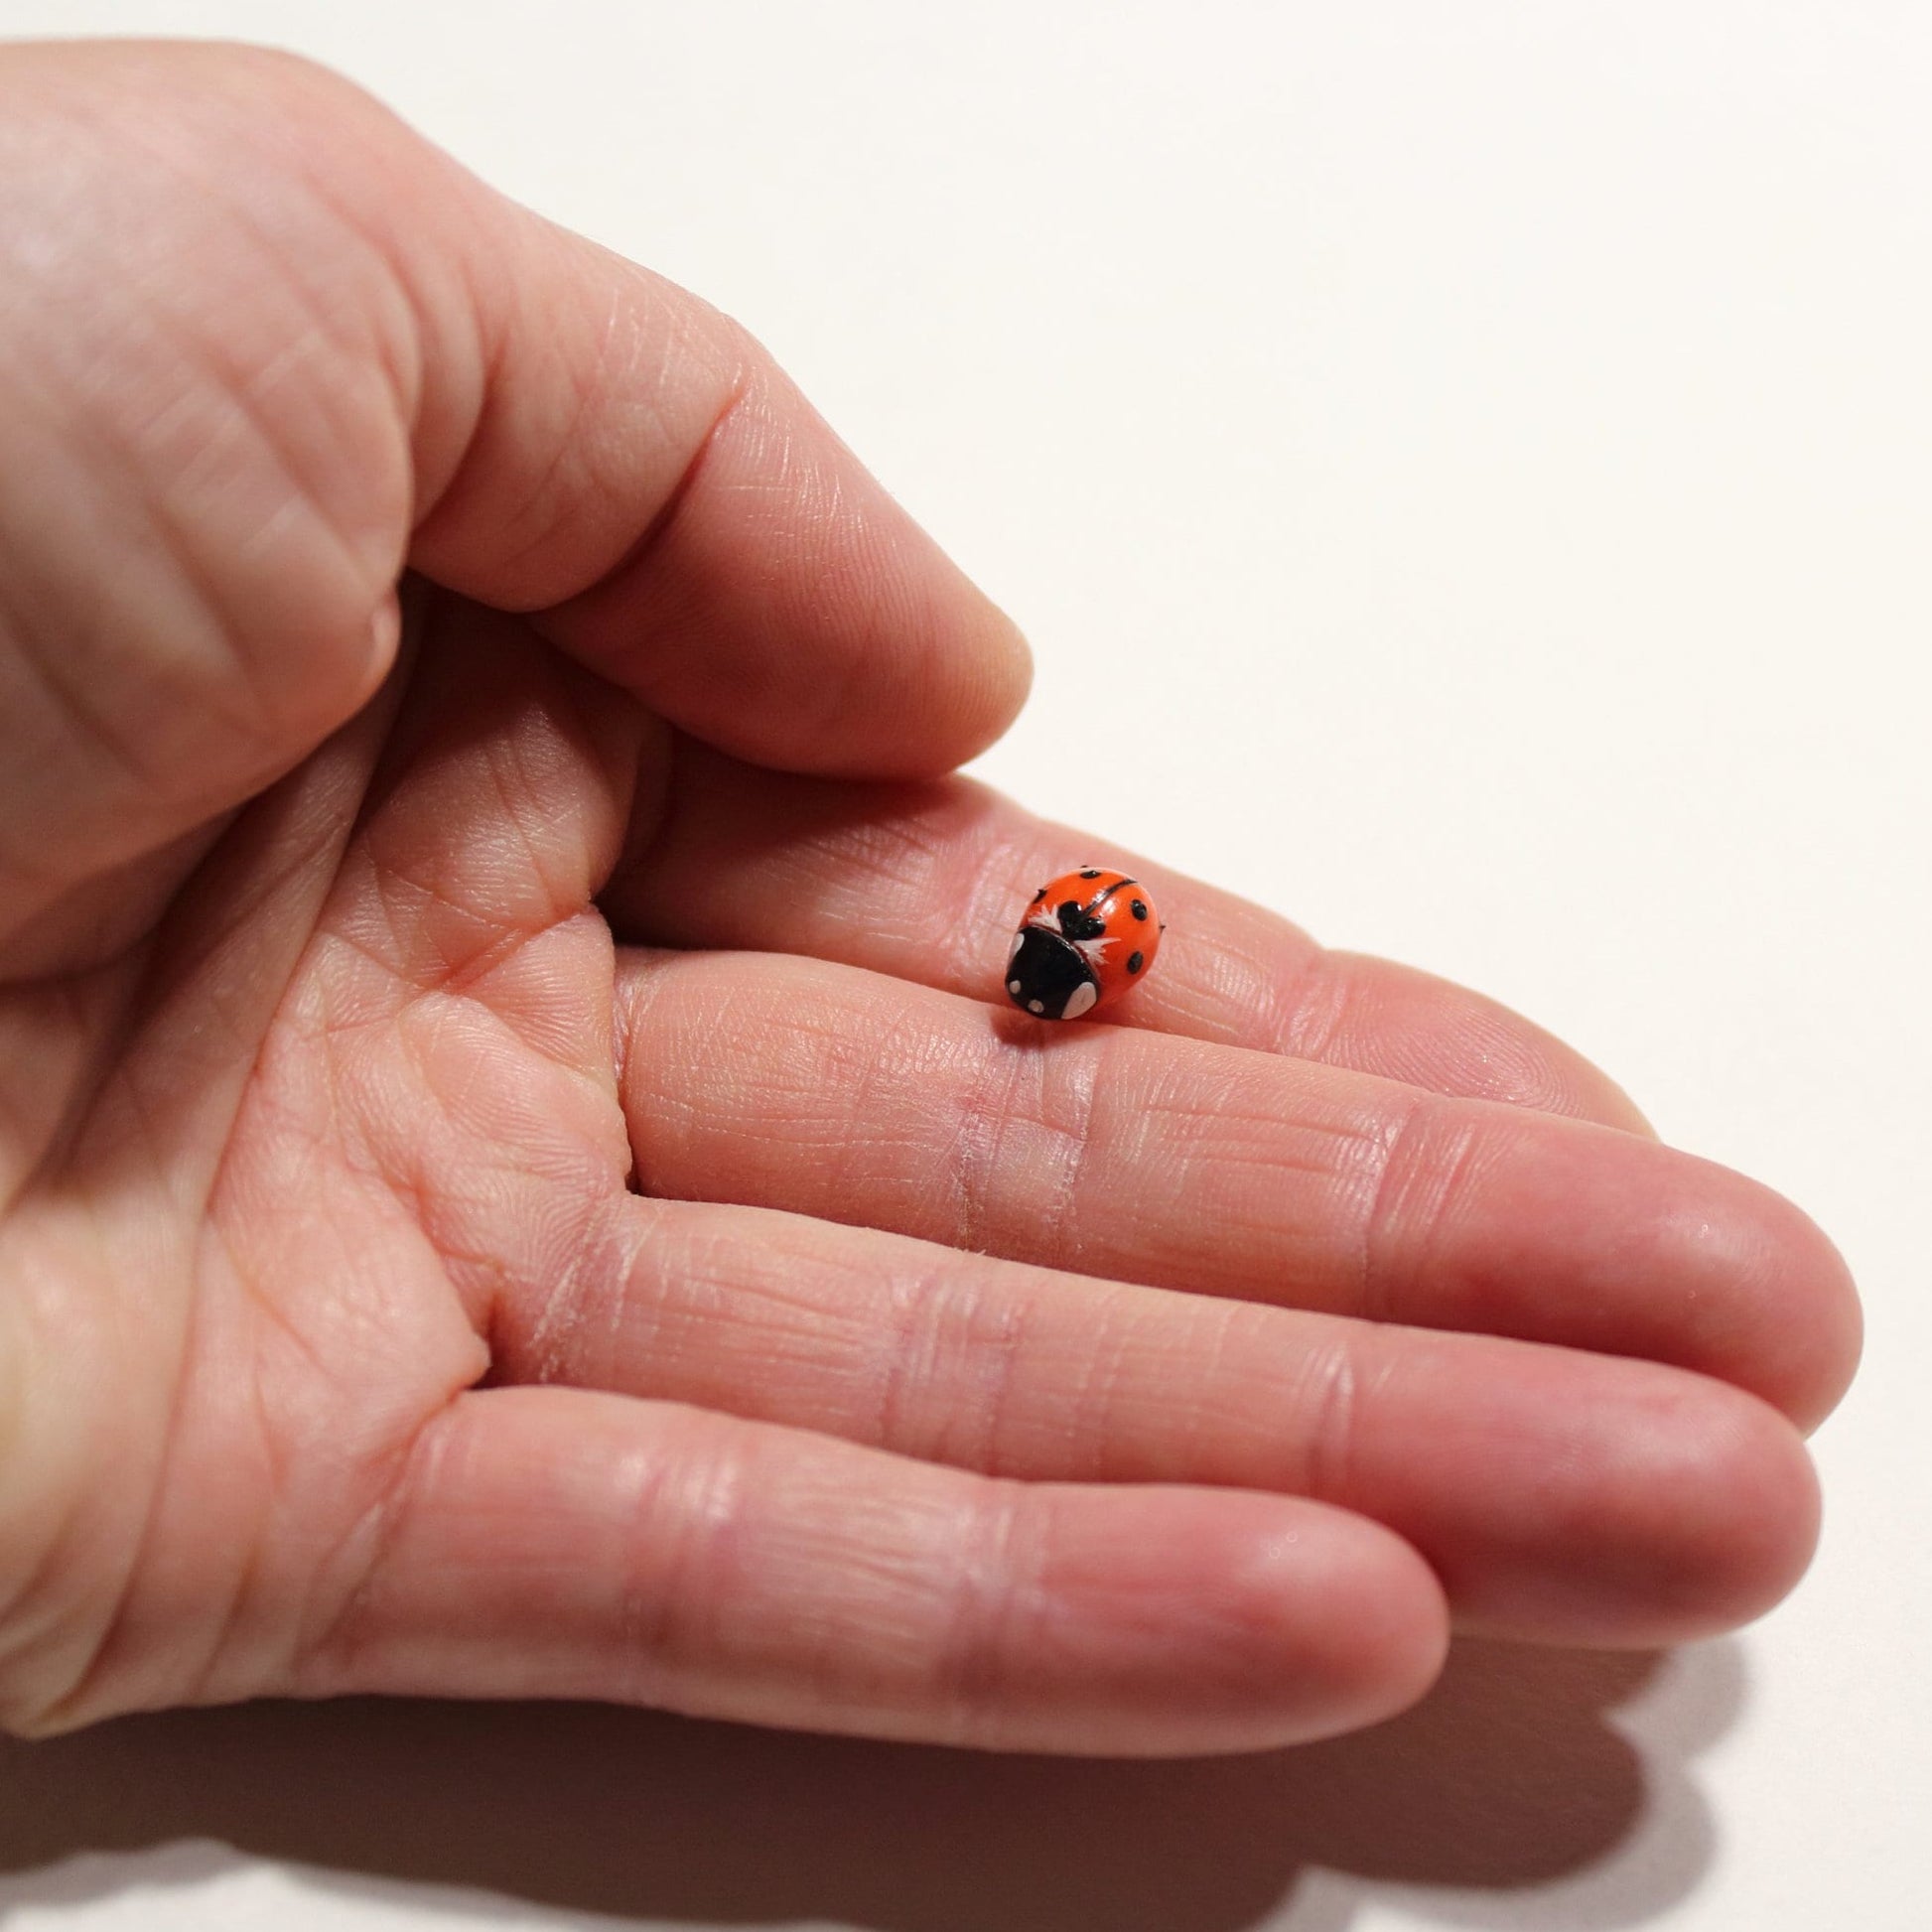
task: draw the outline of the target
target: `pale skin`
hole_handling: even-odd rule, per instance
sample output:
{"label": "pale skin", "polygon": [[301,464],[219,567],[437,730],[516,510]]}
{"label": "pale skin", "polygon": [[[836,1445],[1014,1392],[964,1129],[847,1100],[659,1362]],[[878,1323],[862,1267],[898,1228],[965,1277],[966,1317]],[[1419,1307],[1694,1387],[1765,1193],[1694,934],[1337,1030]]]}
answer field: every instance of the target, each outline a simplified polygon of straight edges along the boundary
{"label": "pale skin", "polygon": [[[1004,728],[1029,680],[1020,636],[884,494],[742,331],[679,290],[501,200],[340,78],[249,50],[120,45],[0,51],[0,1722],[39,1735],[137,1708],[352,1692],[600,1698],[795,1726],[995,1747],[1138,1754],[1269,1747],[1371,1723],[1427,1690],[1452,1628],[1564,1643],[1651,1645],[1726,1630],[1778,1600],[1811,1554],[1818,1499],[1803,1440],[1850,1380],[1859,1314],[1842,1261],[1800,1211],[1747,1179],[1659,1144],[1615,1085],[1528,1022],[1423,973],[1320,948],[1285,921],[945,774]],[[1005,1007],[999,973],[1017,913],[1039,881],[1076,863],[1122,864],[1152,887],[1169,927],[1158,975],[1106,1018],[1052,1030]]]}

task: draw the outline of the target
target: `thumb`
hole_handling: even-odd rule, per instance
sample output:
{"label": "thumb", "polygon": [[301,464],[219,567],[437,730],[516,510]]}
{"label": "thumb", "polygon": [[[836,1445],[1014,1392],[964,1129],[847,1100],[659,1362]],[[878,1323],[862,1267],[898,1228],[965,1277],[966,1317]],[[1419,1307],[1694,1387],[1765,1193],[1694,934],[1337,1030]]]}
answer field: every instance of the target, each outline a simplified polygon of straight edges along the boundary
{"label": "thumb", "polygon": [[748,759],[815,772],[896,777],[946,769],[996,737],[1025,695],[1029,658],[1017,632],[893,502],[742,330],[685,292],[500,198],[347,82],[297,59],[250,49],[135,43],[16,46],[0,53],[0,410],[11,444],[0,481],[0,947],[74,892],[180,842],[295,762],[367,700],[394,659],[396,577],[407,564],[464,594],[530,616],[544,635],[686,730]]}

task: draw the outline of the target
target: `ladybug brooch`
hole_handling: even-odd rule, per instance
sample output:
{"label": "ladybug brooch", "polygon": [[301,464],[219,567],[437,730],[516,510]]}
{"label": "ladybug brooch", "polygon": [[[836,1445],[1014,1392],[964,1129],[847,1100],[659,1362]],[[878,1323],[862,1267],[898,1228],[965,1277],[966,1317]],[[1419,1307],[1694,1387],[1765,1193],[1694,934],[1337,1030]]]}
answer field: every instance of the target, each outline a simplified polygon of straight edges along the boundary
{"label": "ladybug brooch", "polygon": [[1055,1020],[1078,1018],[1117,998],[1144,977],[1155,959],[1163,929],[1145,888],[1120,871],[1084,868],[1056,878],[1035,893],[1012,944],[1005,976],[1007,993],[1014,1004],[1034,1016]]}

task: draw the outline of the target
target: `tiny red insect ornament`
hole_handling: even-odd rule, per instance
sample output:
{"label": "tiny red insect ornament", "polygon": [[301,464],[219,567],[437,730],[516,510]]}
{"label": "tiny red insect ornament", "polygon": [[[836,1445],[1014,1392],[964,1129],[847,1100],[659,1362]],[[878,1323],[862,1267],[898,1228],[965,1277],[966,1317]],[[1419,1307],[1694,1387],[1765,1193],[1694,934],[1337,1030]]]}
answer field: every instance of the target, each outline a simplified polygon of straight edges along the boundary
{"label": "tiny red insect ornament", "polygon": [[1146,889],[1125,873],[1097,868],[1084,868],[1059,876],[1036,892],[1012,942],[1005,977],[1007,994],[1015,1006],[1038,1018],[1055,1020],[1080,1018],[1119,997],[1146,976],[1154,963],[1163,929]]}

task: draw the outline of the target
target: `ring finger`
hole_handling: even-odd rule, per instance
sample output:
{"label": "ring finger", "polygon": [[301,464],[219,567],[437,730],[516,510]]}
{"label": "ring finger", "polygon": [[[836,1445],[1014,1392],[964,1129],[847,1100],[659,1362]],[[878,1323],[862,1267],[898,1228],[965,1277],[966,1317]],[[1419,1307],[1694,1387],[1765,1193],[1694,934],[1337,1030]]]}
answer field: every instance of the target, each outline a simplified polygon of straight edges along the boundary
{"label": "ring finger", "polygon": [[507,1381],[556,1381],[799,1427],[924,1461],[1027,1482],[1212,1485],[1292,1494],[1365,1515],[1398,1533],[1430,1562],[1461,1626],[1532,1639],[1594,1644],[1671,1643],[1730,1626],[1768,1606],[1802,1571],[1816,1530],[1816,1488],[1796,1432],[1755,1398],[1682,1370],[1483,1336],[1435,1333],[1086,1279],[765,1209],[631,1199],[620,1204],[562,1296],[553,1280],[512,1287],[495,1311],[496,1374]]}

